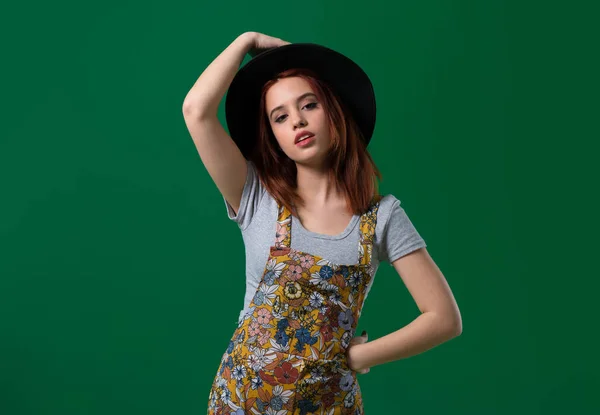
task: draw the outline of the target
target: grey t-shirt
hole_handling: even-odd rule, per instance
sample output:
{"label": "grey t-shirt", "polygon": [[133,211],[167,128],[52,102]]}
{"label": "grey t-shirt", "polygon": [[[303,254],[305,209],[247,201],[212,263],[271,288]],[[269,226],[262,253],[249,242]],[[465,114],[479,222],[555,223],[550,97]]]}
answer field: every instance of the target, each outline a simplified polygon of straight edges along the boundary
{"label": "grey t-shirt", "polygon": [[[240,317],[244,315],[256,291],[262,277],[271,247],[275,242],[278,208],[276,200],[269,194],[260,181],[253,163],[247,160],[248,172],[242,195],[240,206],[237,215],[229,203],[224,199],[229,218],[237,223],[241,231],[246,253],[246,291]],[[399,258],[417,249],[428,246],[417,231],[401,206],[399,200],[392,195],[386,195],[381,199],[377,217],[372,259],[373,270],[376,274],[380,262],[392,263]],[[320,256],[334,263],[349,265],[358,263],[359,228],[360,215],[354,215],[345,230],[337,235],[320,234],[306,230],[296,216],[292,216],[291,233],[291,248]],[[367,289],[368,293],[375,278],[373,277]]]}

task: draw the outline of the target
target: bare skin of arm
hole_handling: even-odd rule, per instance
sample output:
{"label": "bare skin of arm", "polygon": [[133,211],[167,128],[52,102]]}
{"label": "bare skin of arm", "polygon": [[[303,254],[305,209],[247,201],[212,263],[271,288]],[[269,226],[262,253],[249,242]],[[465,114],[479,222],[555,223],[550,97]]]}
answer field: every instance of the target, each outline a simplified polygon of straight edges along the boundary
{"label": "bare skin of arm", "polygon": [[223,196],[235,210],[237,215],[247,174],[247,167],[245,159],[235,143],[227,133],[217,117],[218,106],[232,81],[245,55],[253,45],[254,40],[252,32],[246,32],[237,37],[203,72],[185,97],[183,108],[184,120],[201,159],[210,176]]}
{"label": "bare skin of arm", "polygon": [[290,43],[281,39],[256,32],[245,32],[240,35],[218,55],[202,73],[185,97],[182,110],[186,124],[202,161],[210,176],[221,193],[237,214],[240,205],[243,189],[247,175],[247,166],[245,158],[235,143],[218,120],[217,113],[219,105],[234,78],[247,52],[258,52],[264,49],[286,45]]}
{"label": "bare skin of arm", "polygon": [[420,310],[421,314],[407,325],[391,333],[370,342],[366,342],[366,337],[348,350],[348,356],[351,368],[362,373],[371,367],[420,354],[462,334],[462,321],[459,309],[452,292],[444,276],[429,254],[426,248],[421,248],[396,260],[392,264],[402,279]]}

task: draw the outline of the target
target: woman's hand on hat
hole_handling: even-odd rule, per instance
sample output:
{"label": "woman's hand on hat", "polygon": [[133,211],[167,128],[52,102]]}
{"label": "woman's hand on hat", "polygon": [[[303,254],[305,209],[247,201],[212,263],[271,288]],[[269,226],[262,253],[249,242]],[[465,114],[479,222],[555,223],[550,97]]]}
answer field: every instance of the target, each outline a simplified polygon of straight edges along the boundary
{"label": "woman's hand on hat", "polygon": [[291,43],[287,41],[261,33],[257,32],[245,32],[251,38],[250,44],[250,48],[249,53],[252,57],[267,49],[275,48],[281,46],[287,45]]}
{"label": "woman's hand on hat", "polygon": [[369,372],[371,368],[365,367],[361,367],[360,358],[360,346],[368,341],[368,334],[364,330],[361,336],[357,336],[351,339],[348,347],[346,351],[347,361],[348,365],[352,370],[361,374],[365,374]]}

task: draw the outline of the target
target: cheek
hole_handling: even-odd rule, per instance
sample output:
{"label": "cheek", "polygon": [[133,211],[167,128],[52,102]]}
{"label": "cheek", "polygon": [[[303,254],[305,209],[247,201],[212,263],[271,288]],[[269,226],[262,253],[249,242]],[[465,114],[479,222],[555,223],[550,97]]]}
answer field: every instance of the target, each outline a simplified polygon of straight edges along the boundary
{"label": "cheek", "polygon": [[293,141],[292,133],[285,127],[279,126],[274,126],[272,130],[277,140],[280,144],[280,145],[285,143],[289,141],[291,138]]}
{"label": "cheek", "polygon": [[286,145],[285,143],[286,141],[285,134],[284,134],[275,127],[275,128],[272,129],[275,139],[280,148],[284,149]]}
{"label": "cheek", "polygon": [[319,116],[316,120],[319,126],[319,129],[324,132],[328,132],[328,130],[329,130],[327,117],[323,114],[319,114]]}

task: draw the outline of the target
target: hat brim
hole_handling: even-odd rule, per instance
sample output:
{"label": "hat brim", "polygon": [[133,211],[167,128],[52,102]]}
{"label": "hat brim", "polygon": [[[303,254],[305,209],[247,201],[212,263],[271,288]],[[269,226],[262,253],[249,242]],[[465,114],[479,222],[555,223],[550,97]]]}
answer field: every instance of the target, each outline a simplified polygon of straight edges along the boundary
{"label": "hat brim", "polygon": [[313,71],[332,88],[349,111],[360,129],[366,145],[370,142],[374,130],[376,117],[376,106],[374,90],[370,79],[360,66],[344,55],[321,45],[310,43],[295,43],[265,50],[253,58],[237,72],[228,90],[225,104],[226,120],[230,135],[247,160],[251,157],[258,135],[258,123],[262,115],[258,113],[262,87],[279,73],[291,68],[306,68]]}

